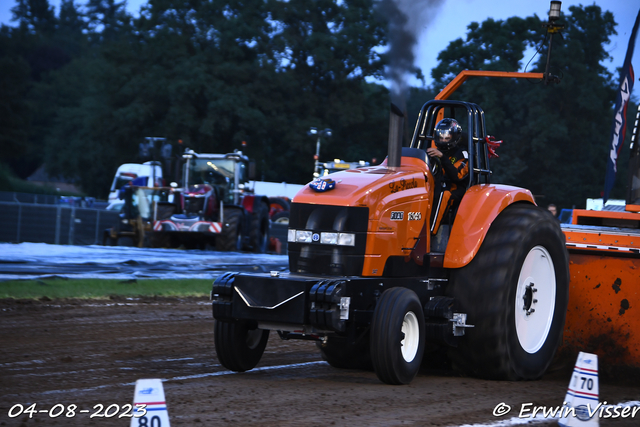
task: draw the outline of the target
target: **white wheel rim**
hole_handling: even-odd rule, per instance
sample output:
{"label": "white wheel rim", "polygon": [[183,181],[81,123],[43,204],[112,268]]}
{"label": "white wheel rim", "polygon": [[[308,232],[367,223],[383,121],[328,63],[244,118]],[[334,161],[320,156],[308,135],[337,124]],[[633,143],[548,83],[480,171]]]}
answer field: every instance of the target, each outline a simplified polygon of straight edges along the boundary
{"label": "white wheel rim", "polygon": [[546,341],[552,324],[555,309],[556,291],[556,280],[553,262],[548,251],[543,246],[534,246],[529,252],[524,260],[518,280],[515,302],[515,320],[517,337],[522,348],[528,353],[533,354],[539,351]]}
{"label": "white wheel rim", "polygon": [[419,324],[417,316],[412,312],[410,311],[405,314],[403,321],[401,330],[404,337],[401,341],[401,352],[404,360],[407,362],[413,361],[417,353],[419,344],[420,336]]}

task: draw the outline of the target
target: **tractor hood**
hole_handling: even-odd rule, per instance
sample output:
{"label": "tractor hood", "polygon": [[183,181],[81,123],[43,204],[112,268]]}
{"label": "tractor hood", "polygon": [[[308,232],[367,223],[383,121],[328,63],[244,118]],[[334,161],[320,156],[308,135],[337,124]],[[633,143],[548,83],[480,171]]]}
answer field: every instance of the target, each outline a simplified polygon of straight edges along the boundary
{"label": "tractor hood", "polygon": [[379,166],[347,170],[335,173],[323,178],[329,184],[323,192],[313,189],[311,185],[307,185],[297,193],[292,203],[341,206],[369,207],[369,219],[378,219],[386,206],[391,202],[396,203],[427,196],[427,188],[433,188],[432,185],[426,186],[427,175],[430,177],[426,163],[423,159],[403,156],[400,168],[388,168],[386,160]]}

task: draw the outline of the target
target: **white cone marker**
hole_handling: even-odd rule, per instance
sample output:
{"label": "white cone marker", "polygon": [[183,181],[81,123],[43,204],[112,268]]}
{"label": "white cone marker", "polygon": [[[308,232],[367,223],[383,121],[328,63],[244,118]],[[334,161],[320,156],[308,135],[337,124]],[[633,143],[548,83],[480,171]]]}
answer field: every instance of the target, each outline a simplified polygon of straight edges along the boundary
{"label": "white cone marker", "polygon": [[162,382],[160,379],[140,379],[136,381],[133,404],[133,416],[131,419],[130,427],[170,427],[168,414]]}
{"label": "white cone marker", "polygon": [[598,366],[597,355],[588,353],[580,352],[576,363],[564,402],[565,408],[561,411],[563,416],[559,417],[558,424],[564,427],[599,427],[599,417],[598,413],[602,405],[599,400]]}

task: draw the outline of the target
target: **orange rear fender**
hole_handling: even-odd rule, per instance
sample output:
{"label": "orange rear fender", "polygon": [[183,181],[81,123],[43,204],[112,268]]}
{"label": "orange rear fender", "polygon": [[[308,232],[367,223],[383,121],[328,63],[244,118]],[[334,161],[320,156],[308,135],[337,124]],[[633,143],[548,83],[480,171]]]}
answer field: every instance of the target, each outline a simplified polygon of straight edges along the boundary
{"label": "orange rear fender", "polygon": [[456,215],[445,254],[443,266],[447,268],[459,268],[468,264],[477,253],[491,225],[500,212],[510,205],[517,202],[535,203],[530,191],[517,187],[502,185],[476,185],[467,190],[461,202]]}

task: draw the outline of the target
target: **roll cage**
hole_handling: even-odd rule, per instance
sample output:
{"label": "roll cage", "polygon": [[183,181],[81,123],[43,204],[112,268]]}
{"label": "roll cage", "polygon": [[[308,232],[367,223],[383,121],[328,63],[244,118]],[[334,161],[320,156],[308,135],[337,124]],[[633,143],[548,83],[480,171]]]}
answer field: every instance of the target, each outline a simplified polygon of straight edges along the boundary
{"label": "roll cage", "polygon": [[[455,118],[463,127],[463,134],[459,145],[467,143],[469,156],[469,187],[480,184],[489,184],[491,173],[486,138],[486,132],[484,112],[477,104],[467,102],[450,100],[432,100],[422,105],[411,142],[410,147],[425,150],[430,147],[434,137],[434,129],[439,120],[445,117]],[[459,113],[460,109],[466,117],[465,122]],[[430,159],[428,159],[429,165],[431,167]]]}

